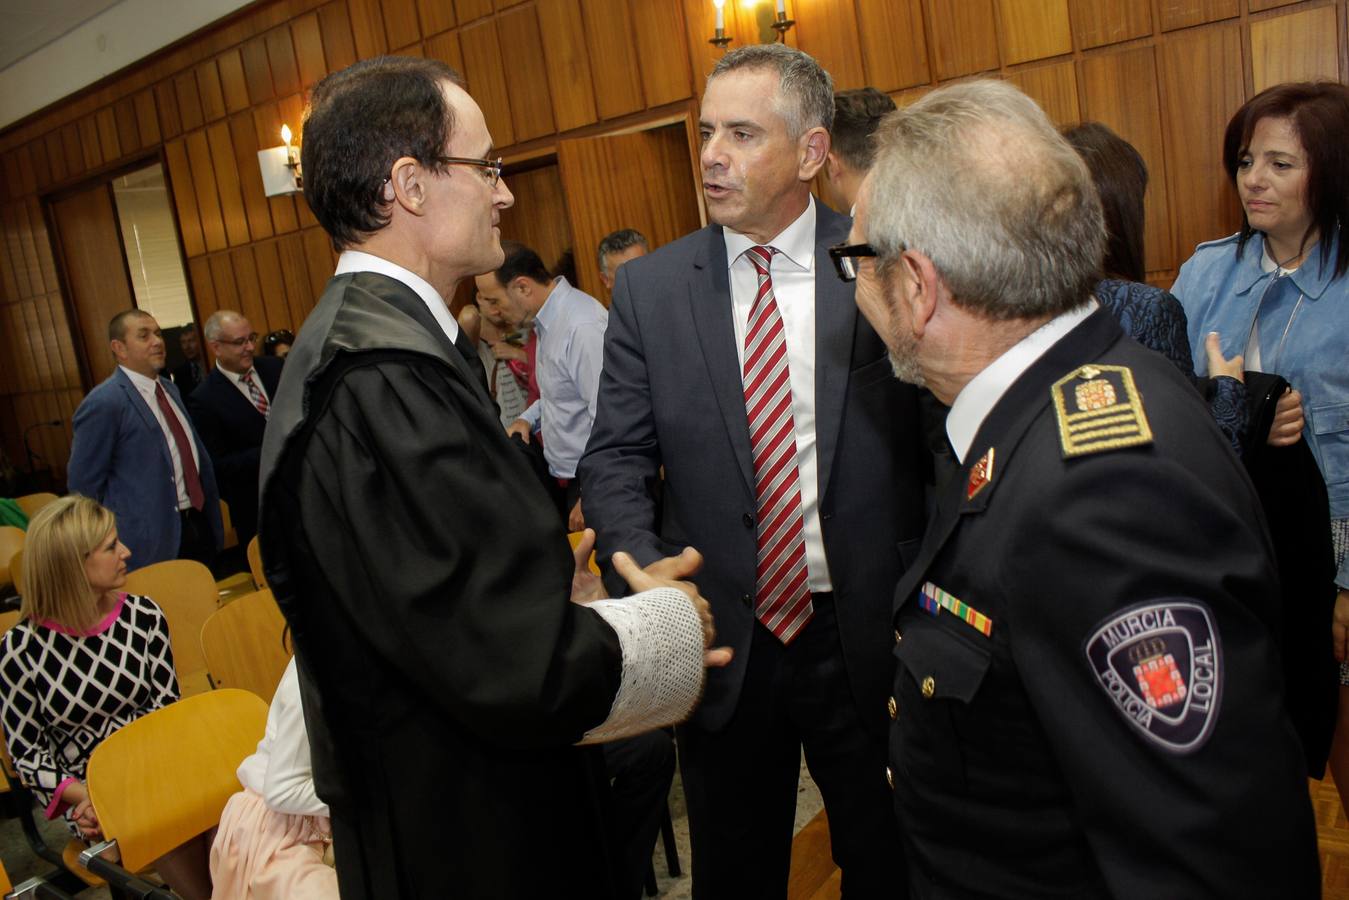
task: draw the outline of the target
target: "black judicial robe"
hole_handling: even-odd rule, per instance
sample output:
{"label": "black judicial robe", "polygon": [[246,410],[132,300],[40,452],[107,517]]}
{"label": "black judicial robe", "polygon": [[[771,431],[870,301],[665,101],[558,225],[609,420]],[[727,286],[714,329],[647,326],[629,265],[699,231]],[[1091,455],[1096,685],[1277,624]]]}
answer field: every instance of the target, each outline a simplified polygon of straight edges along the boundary
{"label": "black judicial robe", "polygon": [[596,613],[569,602],[572,568],[567,542],[547,497],[505,436],[490,400],[413,291],[392,278],[363,272],[333,277],[291,351],[274,404],[262,452],[261,545],[266,574],[293,632],[319,795],[330,805],[342,898],[523,897],[553,893],[592,897],[612,896],[594,752],[570,745],[606,718],[619,685],[622,659],[618,638]]}

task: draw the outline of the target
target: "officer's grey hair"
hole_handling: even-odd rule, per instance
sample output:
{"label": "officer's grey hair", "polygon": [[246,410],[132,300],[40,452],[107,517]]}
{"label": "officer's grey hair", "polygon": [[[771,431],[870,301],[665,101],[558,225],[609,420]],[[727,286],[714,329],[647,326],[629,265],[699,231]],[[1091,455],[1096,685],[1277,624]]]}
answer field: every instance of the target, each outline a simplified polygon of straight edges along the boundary
{"label": "officer's grey hair", "polygon": [[834,90],[831,76],[808,54],[785,45],[776,43],[744,46],[729,52],[719,60],[707,78],[708,84],[721,75],[738,70],[768,69],[776,72],[780,79],[774,107],[775,112],[785,120],[790,135],[794,140],[813,127],[832,128],[834,113]]}
{"label": "officer's grey hair", "polygon": [[244,318],[241,313],[231,310],[219,310],[210,316],[203,327],[203,331],[207,341],[217,341],[221,339],[224,327],[231,321]]}
{"label": "officer's grey hair", "polygon": [[877,250],[883,273],[906,247],[928,256],[958,304],[994,320],[1051,316],[1080,306],[1089,295],[1102,266],[1105,232],[1099,198],[1087,166],[1031,99],[1003,81],[980,80],[937,89],[910,107],[888,114],[877,132],[877,156],[868,185],[866,229],[868,242]]}
{"label": "officer's grey hair", "polygon": [[639,246],[649,250],[649,244],[646,237],[639,231],[630,228],[615,231],[605,236],[598,245],[597,258],[600,271],[607,276],[613,274],[608,271],[607,262],[607,256],[620,253],[634,246]]}

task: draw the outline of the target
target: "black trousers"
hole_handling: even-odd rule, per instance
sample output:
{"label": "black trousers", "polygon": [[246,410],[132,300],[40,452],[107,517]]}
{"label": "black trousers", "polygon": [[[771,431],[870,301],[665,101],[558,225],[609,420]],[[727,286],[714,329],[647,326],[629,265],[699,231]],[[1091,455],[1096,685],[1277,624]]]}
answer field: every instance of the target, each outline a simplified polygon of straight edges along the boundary
{"label": "black trousers", "polygon": [[181,524],[179,549],[177,559],[192,559],[211,567],[216,555],[215,537],[206,514],[200,510],[190,508],[179,512]]}
{"label": "black trousers", "polygon": [[850,687],[841,649],[832,594],[815,597],[815,616],[789,646],[784,646],[761,623],[755,625],[745,680],[735,715],[724,729],[711,733],[691,723],[678,729],[679,754],[689,813],[692,850],[693,897],[697,900],[724,898],[786,898],[801,754],[823,797],[829,820],[833,860],[841,868],[843,898],[907,897],[903,851],[885,773],[886,754],[882,736],[864,731]]}
{"label": "black trousers", "polygon": [[616,861],[621,868],[619,882],[624,900],[636,900],[640,897],[662,822],[675,769],[675,746],[669,732],[659,730],[604,744],[603,749],[606,772],[611,780],[612,845]]}

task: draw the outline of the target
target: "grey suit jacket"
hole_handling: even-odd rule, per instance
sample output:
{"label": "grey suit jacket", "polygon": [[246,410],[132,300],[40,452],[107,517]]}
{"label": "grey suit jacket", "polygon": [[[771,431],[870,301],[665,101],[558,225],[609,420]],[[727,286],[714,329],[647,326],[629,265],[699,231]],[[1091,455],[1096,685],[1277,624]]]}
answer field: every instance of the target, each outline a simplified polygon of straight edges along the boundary
{"label": "grey suit jacket", "polygon": [[[623,266],[618,273],[609,320],[596,421],[579,470],[586,520],[598,533],[598,557],[607,570],[613,551],[627,550],[643,565],[692,545],[703,554],[706,564],[694,580],[713,607],[719,643],[735,648],[731,666],[711,671],[697,721],[709,729],[721,728],[734,712],[750,657],[756,562],[754,477],[739,361],[735,342],[726,250],[720,226],[710,226]],[[816,262],[816,415],[820,519],[835,595],[841,641],[854,696],[864,720],[880,735],[886,724],[885,704],[892,667],[890,605],[904,553],[917,553],[924,517],[916,391],[894,379],[885,347],[854,306],[852,286],[838,280],[826,249],[847,239],[850,221],[817,203]],[[663,465],[665,481],[659,521],[652,491]]]}

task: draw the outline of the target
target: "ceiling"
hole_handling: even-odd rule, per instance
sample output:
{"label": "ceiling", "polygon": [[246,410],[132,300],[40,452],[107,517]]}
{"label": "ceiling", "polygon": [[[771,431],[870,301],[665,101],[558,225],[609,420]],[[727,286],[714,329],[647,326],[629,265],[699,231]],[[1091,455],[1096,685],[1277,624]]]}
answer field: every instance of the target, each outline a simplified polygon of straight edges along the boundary
{"label": "ceiling", "polygon": [[0,70],[5,68],[79,26],[122,0],[0,0],[0,20],[5,23],[0,32]]}

